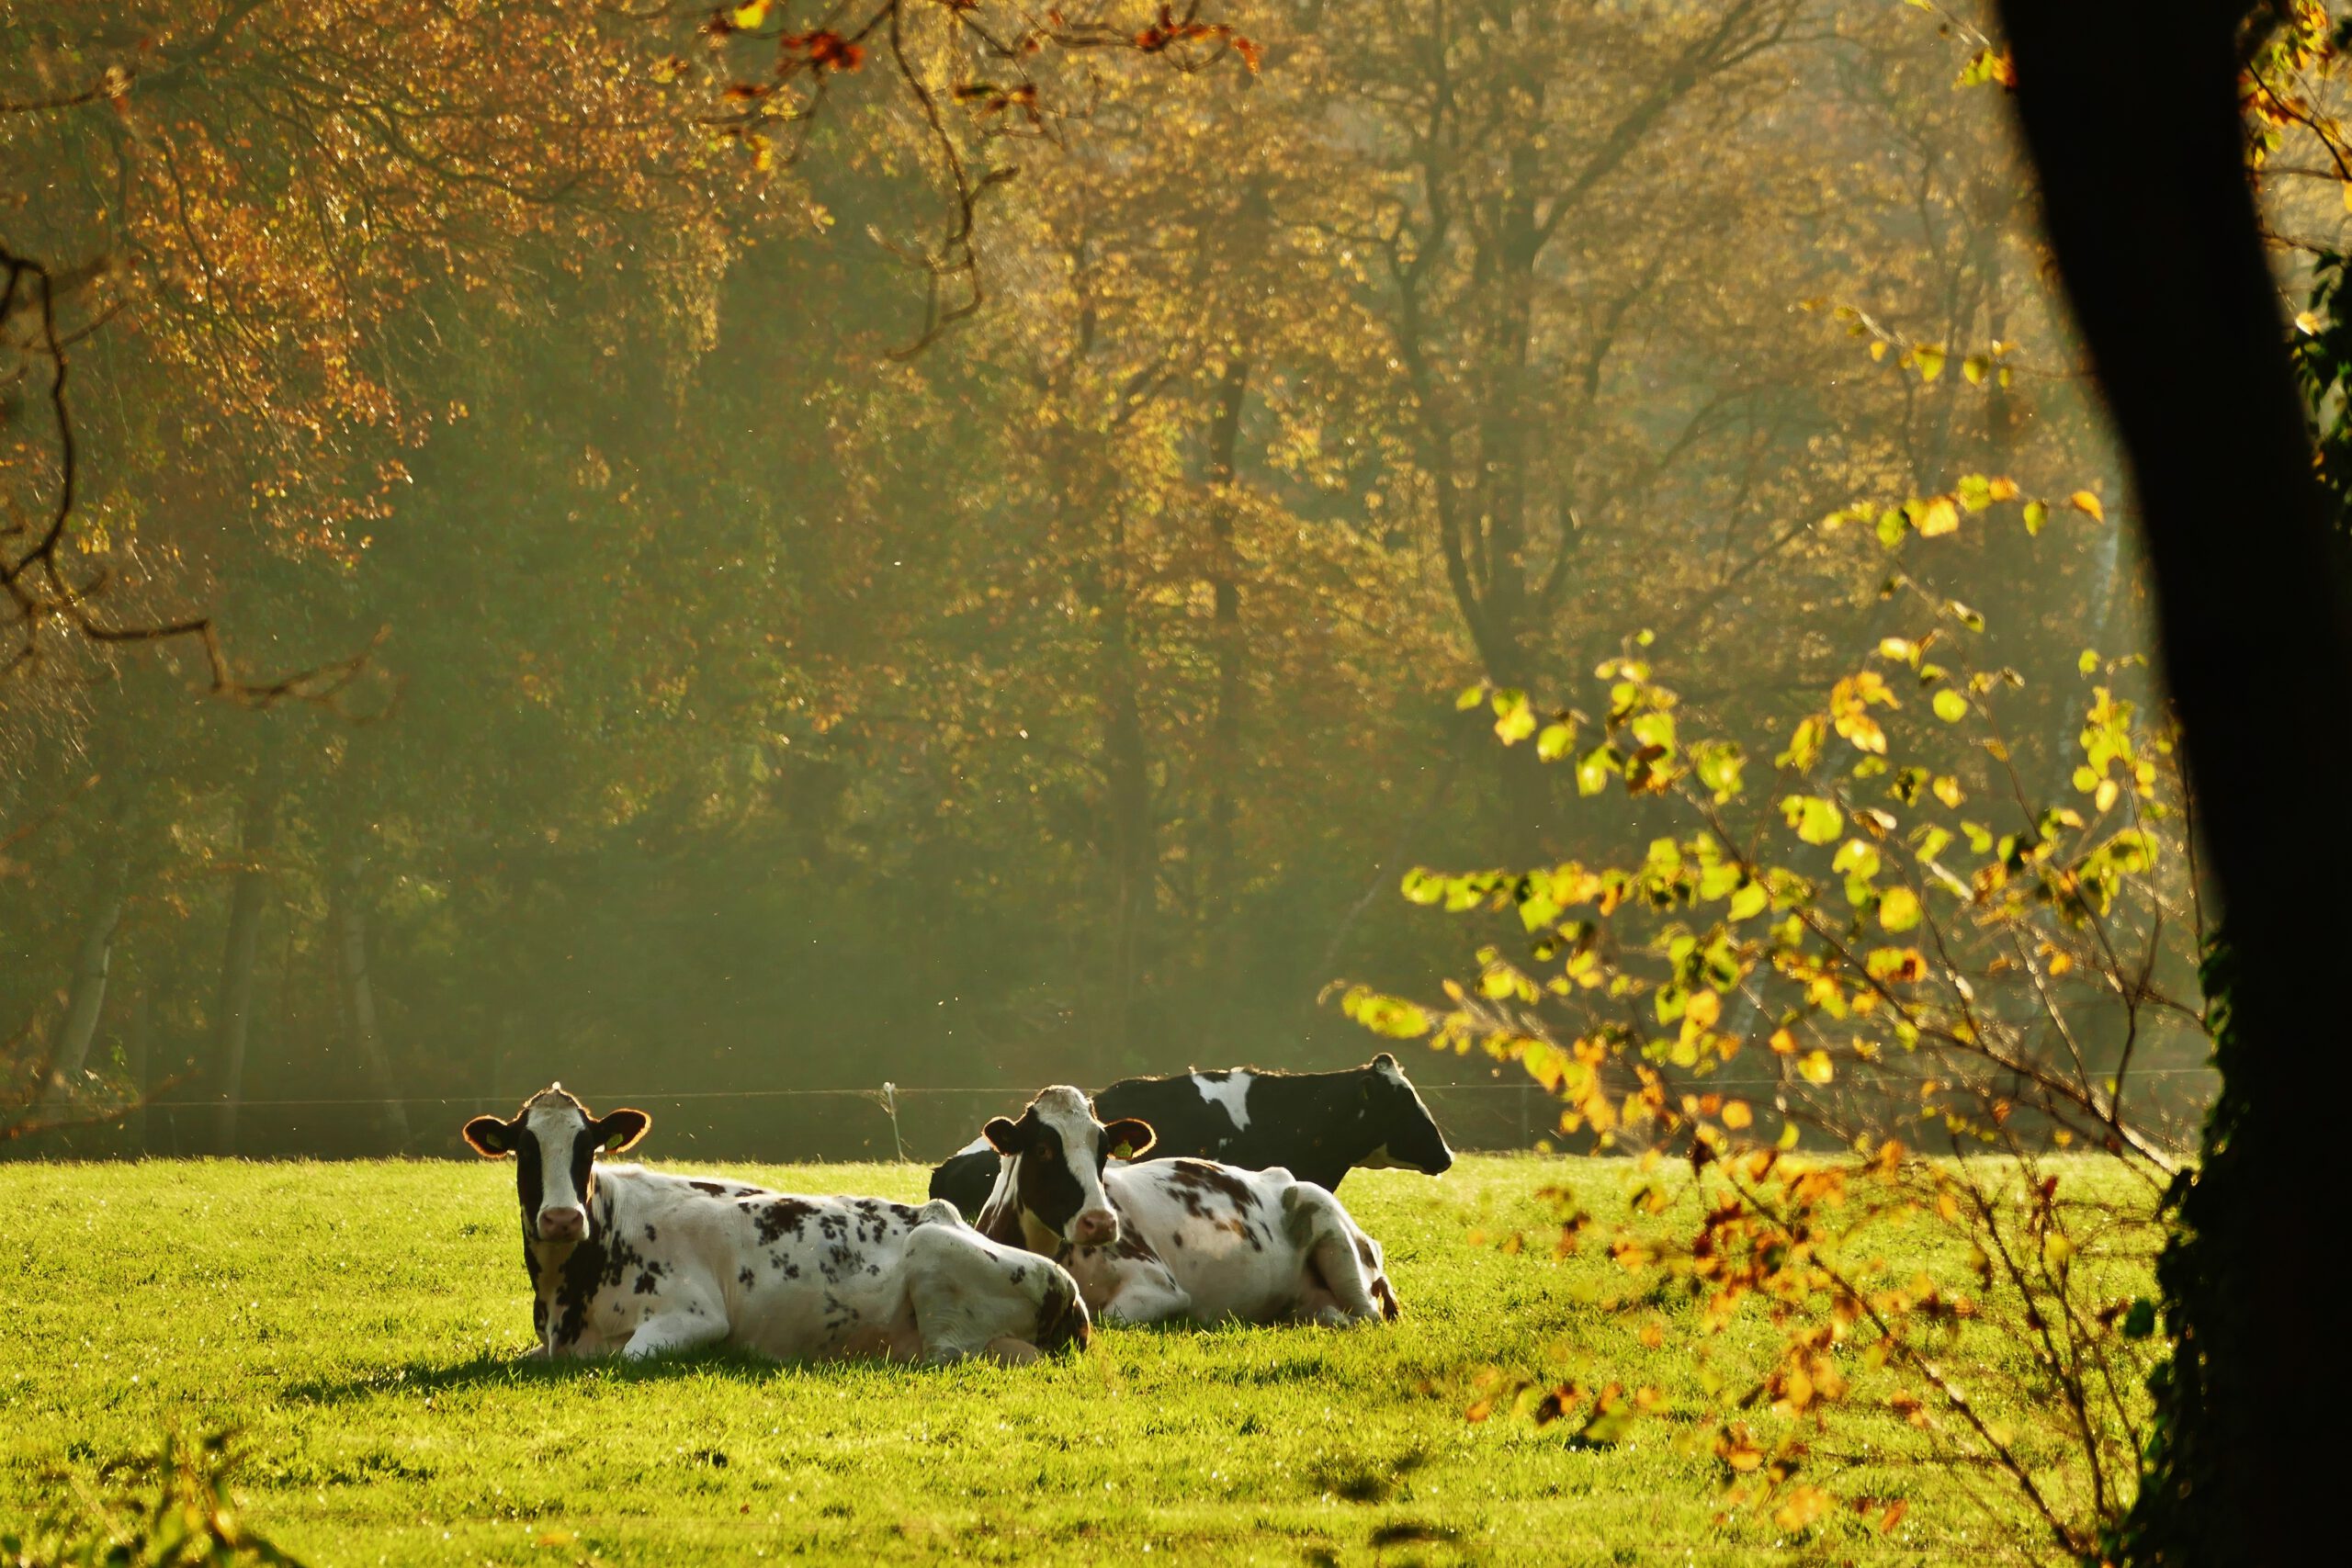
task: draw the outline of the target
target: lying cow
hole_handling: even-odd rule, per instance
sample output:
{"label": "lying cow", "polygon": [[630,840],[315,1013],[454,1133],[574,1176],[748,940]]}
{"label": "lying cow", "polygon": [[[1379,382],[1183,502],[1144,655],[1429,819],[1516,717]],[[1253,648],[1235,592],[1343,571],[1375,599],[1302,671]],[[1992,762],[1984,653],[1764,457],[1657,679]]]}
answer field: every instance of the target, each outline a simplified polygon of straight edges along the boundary
{"label": "lying cow", "polygon": [[[1449,1168],[1454,1157],[1424,1103],[1392,1055],[1383,1053],[1363,1067],[1327,1073],[1294,1074],[1241,1069],[1121,1080],[1093,1098],[1097,1113],[1109,1120],[1136,1119],[1148,1122],[1158,1135],[1154,1157],[1196,1156],[1252,1169],[1283,1167],[1303,1179],[1335,1191],[1351,1168],[1405,1167],[1437,1176]],[[999,1156],[982,1137],[935,1169],[928,1190],[933,1199],[946,1199],[975,1223],[997,1179]]]}
{"label": "lying cow", "polygon": [[462,1135],[484,1157],[515,1157],[525,1251],[541,1356],[586,1356],[616,1350],[631,1359],[721,1341],[782,1359],[810,1360],[865,1355],[948,1363],[984,1352],[1012,1362],[1089,1341],[1089,1317],[1071,1277],[1052,1262],[986,1242],[944,1202],[916,1207],[868,1198],[810,1198],[779,1194],[742,1183],[673,1176],[598,1159],[634,1147],[650,1126],[644,1111],[623,1108],[598,1119],[558,1083],[531,1098],[512,1122],[487,1114],[466,1122]]}
{"label": "lying cow", "polygon": [[1108,1321],[1147,1323],[1164,1320],[1349,1323],[1396,1318],[1401,1312],[1378,1245],[1356,1226],[1333,1194],[1279,1168],[1257,1171],[1193,1158],[1127,1163],[1114,1154],[1142,1155],[1153,1146],[1153,1128],[1135,1119],[1101,1122],[1080,1090],[1058,1085],[1041,1091],[1017,1122],[1001,1117],[988,1123],[984,1136],[1001,1159],[1000,1177],[983,1209],[978,1228],[990,1240],[1061,1260],[1077,1281],[1090,1311]]}

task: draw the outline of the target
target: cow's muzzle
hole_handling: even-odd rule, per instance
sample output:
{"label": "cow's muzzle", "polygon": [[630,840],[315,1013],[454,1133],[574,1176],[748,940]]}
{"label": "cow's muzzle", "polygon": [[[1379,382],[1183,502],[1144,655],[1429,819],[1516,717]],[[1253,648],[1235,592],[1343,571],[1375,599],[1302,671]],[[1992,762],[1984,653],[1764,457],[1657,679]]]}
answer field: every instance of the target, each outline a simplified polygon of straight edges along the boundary
{"label": "cow's muzzle", "polygon": [[1119,1238],[1119,1222],[1114,1213],[1105,1207],[1083,1211],[1078,1214],[1072,1224],[1070,1239],[1078,1247],[1102,1247],[1114,1245]]}
{"label": "cow's muzzle", "polygon": [[550,1243],[577,1242],[584,1237],[587,1227],[587,1217],[583,1209],[576,1206],[543,1209],[537,1216],[537,1232],[541,1241]]}

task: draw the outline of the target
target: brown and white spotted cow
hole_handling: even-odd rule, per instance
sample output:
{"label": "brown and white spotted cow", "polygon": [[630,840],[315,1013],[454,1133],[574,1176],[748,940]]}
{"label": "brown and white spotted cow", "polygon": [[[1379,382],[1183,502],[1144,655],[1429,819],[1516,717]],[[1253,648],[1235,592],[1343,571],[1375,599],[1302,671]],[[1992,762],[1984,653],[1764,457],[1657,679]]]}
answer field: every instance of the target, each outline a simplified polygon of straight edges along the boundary
{"label": "brown and white spotted cow", "polygon": [[1135,1118],[1102,1124],[1081,1090],[1059,1085],[1039,1092],[1018,1121],[998,1117],[983,1134],[1002,1158],[999,1179],[978,1221],[982,1235],[1061,1261],[1077,1281],[1091,1313],[1107,1321],[1317,1322],[1336,1325],[1396,1319],[1401,1311],[1378,1244],[1356,1225],[1333,1194],[1281,1168],[1252,1170],[1194,1158],[1126,1163],[1152,1146],[1152,1128]]}
{"label": "brown and white spotted cow", "polygon": [[622,1108],[598,1119],[558,1083],[529,1099],[512,1121],[485,1114],[465,1124],[464,1138],[485,1157],[516,1159],[526,1266],[534,1290],[534,1322],[545,1357],[618,1353],[633,1358],[721,1341],[781,1359],[811,1360],[864,1355],[947,1363],[982,1353],[1014,1362],[1089,1340],[1089,1317],[1072,1277],[1048,1260],[986,1241],[943,1201],[916,1207],[871,1198],[792,1196],[735,1182],[673,1176],[599,1159],[634,1147],[650,1126],[644,1111]]}

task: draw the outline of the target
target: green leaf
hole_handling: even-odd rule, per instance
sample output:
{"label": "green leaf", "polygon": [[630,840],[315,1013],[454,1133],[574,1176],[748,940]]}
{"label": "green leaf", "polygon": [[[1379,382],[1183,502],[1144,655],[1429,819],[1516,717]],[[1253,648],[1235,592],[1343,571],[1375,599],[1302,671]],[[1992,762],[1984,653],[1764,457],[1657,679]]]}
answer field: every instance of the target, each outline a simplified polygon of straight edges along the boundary
{"label": "green leaf", "polygon": [[1827,731],[1826,720],[1817,715],[1802,720],[1793,731],[1788,749],[1775,758],[1778,765],[1802,773],[1810,772],[1818,760]]}
{"label": "green leaf", "polygon": [[2040,500],[2027,502],[2022,510],[2023,521],[2030,536],[2038,534],[2048,519],[2049,510],[2047,503]]}
{"label": "green leaf", "polygon": [[1744,750],[1735,742],[1702,742],[1694,745],[1692,754],[1696,771],[1702,783],[1713,792],[1717,801],[1727,801],[1740,791],[1745,761]]}
{"label": "green leaf", "polygon": [[1922,917],[1921,904],[1916,894],[1906,887],[1895,886],[1885,890],[1879,903],[1879,917],[1882,927],[1891,934],[1911,930],[1918,924]]}
{"label": "green leaf", "polygon": [[1749,919],[1765,911],[1769,905],[1769,892],[1761,883],[1751,882],[1735,890],[1727,908],[1727,919],[1735,922]]}
{"label": "green leaf", "polygon": [[1456,711],[1467,711],[1481,705],[1487,698],[1487,689],[1483,682],[1464,689],[1457,696],[1455,702]]}
{"label": "green leaf", "polygon": [[1924,383],[1932,383],[1940,376],[1946,361],[1946,350],[1942,344],[1922,344],[1914,346],[1912,356]]}
{"label": "green leaf", "polygon": [[1634,739],[1645,747],[1656,746],[1670,750],[1675,744],[1676,726],[1671,714],[1653,711],[1636,716],[1631,722],[1630,729]]}
{"label": "green leaf", "polygon": [[1532,735],[1537,728],[1537,719],[1525,694],[1516,689],[1506,689],[1496,693],[1491,702],[1498,716],[1494,731],[1507,747]]}
{"label": "green leaf", "polygon": [[2086,676],[2095,673],[2098,668],[2101,660],[2096,650],[2089,649],[2085,649],[2079,657],[2077,662],[2078,672]]}
{"label": "green leaf", "polygon": [[1836,804],[1821,797],[1792,795],[1783,799],[1781,807],[1787,821],[1804,841],[1816,845],[1825,845],[1836,840],[1843,829],[1844,816]]}
{"label": "green leaf", "polygon": [[1882,865],[1880,853],[1872,845],[1860,839],[1849,839],[1834,856],[1831,868],[1834,874],[1852,876],[1866,880],[1876,875]]}
{"label": "green leaf", "polygon": [[1931,705],[1938,717],[1948,723],[1956,723],[1966,716],[1969,711],[1967,700],[1959,692],[1948,687],[1935,694]]}
{"label": "green leaf", "polygon": [[1576,728],[1573,722],[1563,720],[1544,727],[1538,736],[1536,748],[1539,758],[1545,761],[1555,761],[1566,755],[1575,739]]}
{"label": "green leaf", "polygon": [[1623,765],[1623,756],[1614,746],[1604,744],[1594,749],[1579,760],[1577,768],[1577,779],[1579,794],[1588,796],[1598,795],[1604,790],[1609,780]]}

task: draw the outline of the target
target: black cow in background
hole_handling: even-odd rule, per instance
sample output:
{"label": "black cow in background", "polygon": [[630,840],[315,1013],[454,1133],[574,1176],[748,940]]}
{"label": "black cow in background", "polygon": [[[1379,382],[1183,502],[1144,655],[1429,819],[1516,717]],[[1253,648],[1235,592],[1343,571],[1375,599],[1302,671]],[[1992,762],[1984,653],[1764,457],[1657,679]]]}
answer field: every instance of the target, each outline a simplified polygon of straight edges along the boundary
{"label": "black cow in background", "polygon": [[[1132,1118],[1148,1122],[1157,1134],[1151,1158],[1196,1157],[1258,1170],[1283,1166],[1299,1179],[1335,1190],[1351,1168],[1402,1167],[1438,1176],[1449,1168],[1454,1157],[1426,1106],[1392,1055],[1383,1053],[1364,1066],[1335,1072],[1298,1074],[1237,1069],[1120,1080],[1092,1098],[1097,1117],[1109,1122]],[[1000,1157],[983,1137],[949,1158],[933,1173],[929,1196],[950,1200],[968,1219],[977,1217],[996,1182]]]}

